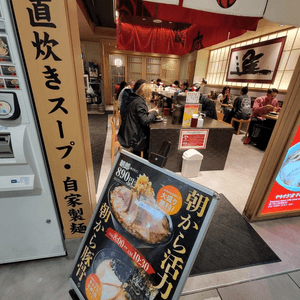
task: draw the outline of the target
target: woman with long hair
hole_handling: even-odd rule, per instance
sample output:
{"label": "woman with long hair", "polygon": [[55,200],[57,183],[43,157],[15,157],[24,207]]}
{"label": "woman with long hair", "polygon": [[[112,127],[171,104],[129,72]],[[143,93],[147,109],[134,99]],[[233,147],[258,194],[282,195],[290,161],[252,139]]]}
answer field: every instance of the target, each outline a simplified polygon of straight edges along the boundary
{"label": "woman with long hair", "polygon": [[127,111],[122,119],[122,123],[119,130],[118,135],[118,139],[120,143],[123,147],[128,149],[134,153],[140,156],[141,151],[145,152],[144,153],[144,158],[148,158],[149,140],[150,135],[150,131],[149,124],[155,119],[158,114],[158,107],[148,110],[148,105],[152,97],[152,90],[150,84],[144,83],[134,92],[130,94],[126,106]]}
{"label": "woman with long hair", "polygon": [[116,99],[117,101],[121,92],[127,85],[128,84],[124,81],[123,81],[119,84],[119,88],[116,94]]}
{"label": "woman with long hair", "polygon": [[216,108],[217,112],[221,112],[222,104],[228,104],[229,102],[230,87],[229,86],[225,86],[222,91],[218,96],[217,99]]}

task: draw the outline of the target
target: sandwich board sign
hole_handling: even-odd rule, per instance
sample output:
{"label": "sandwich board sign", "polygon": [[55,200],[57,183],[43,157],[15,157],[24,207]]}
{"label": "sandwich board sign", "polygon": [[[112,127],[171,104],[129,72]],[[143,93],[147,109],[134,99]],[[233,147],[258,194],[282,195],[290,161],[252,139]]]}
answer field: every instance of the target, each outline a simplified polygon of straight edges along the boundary
{"label": "sandwich board sign", "polygon": [[107,180],[87,230],[76,255],[69,280],[78,298],[90,300],[112,299],[119,300],[123,299],[142,300],[167,299],[179,299],[182,291],[207,230],[217,204],[219,197],[217,193],[165,169],[159,167],[129,152],[122,150],[118,156]]}

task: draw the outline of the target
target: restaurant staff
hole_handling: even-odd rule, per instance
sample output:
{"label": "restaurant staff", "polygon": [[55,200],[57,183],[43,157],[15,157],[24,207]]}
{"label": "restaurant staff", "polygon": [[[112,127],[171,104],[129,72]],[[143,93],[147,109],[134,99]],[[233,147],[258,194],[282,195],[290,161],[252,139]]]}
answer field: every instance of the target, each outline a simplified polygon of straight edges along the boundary
{"label": "restaurant staff", "polygon": [[258,124],[268,128],[273,129],[275,125],[275,121],[273,120],[266,119],[265,115],[266,115],[270,112],[279,112],[280,110],[279,104],[277,99],[276,98],[278,91],[278,90],[274,88],[272,89],[268,89],[267,92],[266,96],[259,97],[255,99],[255,102],[254,102],[252,111],[251,120],[248,132],[248,137],[245,139],[244,144],[248,144],[250,143],[254,125]]}

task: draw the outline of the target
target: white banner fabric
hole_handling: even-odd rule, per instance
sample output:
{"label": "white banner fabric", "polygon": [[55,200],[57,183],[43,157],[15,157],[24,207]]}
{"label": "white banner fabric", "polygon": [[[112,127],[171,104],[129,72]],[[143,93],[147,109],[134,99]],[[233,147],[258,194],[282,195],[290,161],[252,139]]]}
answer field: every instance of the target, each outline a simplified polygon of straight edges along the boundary
{"label": "white banner fabric", "polygon": [[300,1],[298,0],[287,0],[283,1],[273,0],[269,0],[267,6],[264,16],[264,18],[272,22],[273,22],[286,25],[290,25],[299,27],[300,25],[300,19],[299,15],[300,7]]}
{"label": "white banner fabric", "polygon": [[143,0],[149,2],[153,2],[162,4],[166,4],[179,5],[179,0]]}
{"label": "white banner fabric", "polygon": [[[264,12],[267,0],[238,0],[234,1],[224,0],[183,0],[183,7],[198,10],[222,14],[242,16],[255,17],[262,17]],[[277,0],[273,0],[274,3]],[[293,0],[296,1],[298,0]]]}

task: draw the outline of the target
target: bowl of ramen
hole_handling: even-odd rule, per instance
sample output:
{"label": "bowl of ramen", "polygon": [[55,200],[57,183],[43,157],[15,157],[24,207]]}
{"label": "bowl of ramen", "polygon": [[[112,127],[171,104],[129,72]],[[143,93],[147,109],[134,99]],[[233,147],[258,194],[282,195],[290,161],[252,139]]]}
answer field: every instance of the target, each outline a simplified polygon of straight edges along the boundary
{"label": "bowl of ramen", "polygon": [[[91,267],[90,274],[95,274],[100,281],[96,281],[98,286],[98,299],[102,300],[122,300],[135,299],[131,292],[135,291],[139,291],[139,299],[154,299],[157,294],[157,290],[152,285],[145,271],[138,269],[128,256],[122,252],[111,248],[104,248],[97,253],[94,259]],[[85,286],[86,293],[88,293],[88,286],[89,282],[87,279]],[[145,292],[147,292],[147,298]]]}
{"label": "bowl of ramen", "polygon": [[172,221],[169,215],[167,215],[158,207],[152,186],[152,184],[146,175],[140,175],[134,188],[116,184],[111,187],[109,194],[109,203],[111,210],[113,223],[118,232],[130,241],[134,246],[142,248],[148,248],[166,245],[172,239],[173,231]]}
{"label": "bowl of ramen", "polygon": [[280,185],[289,190],[296,192],[300,191],[300,143],[297,143],[297,144],[293,146],[289,149],[286,157],[278,174],[276,178],[276,180]]}

